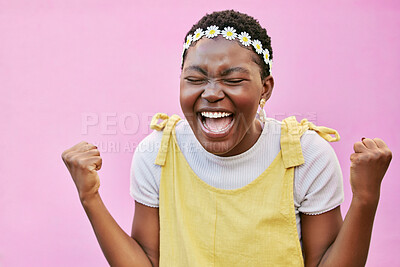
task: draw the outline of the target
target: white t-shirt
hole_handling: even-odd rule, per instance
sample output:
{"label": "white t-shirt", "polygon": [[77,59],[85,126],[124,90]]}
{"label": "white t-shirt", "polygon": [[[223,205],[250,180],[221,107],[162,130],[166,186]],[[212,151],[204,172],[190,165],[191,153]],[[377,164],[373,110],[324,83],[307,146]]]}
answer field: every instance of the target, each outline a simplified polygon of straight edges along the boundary
{"label": "white t-shirt", "polygon": [[[281,122],[269,118],[265,124],[258,140],[250,149],[241,154],[229,157],[221,157],[208,152],[199,143],[186,120],[179,121],[176,126],[176,135],[179,147],[188,163],[198,177],[211,186],[223,189],[236,189],[244,186],[256,179],[272,162],[280,151],[280,140]],[[320,137],[315,131],[307,130],[300,139],[305,163],[294,168],[294,205],[298,234],[301,241],[301,233],[299,212],[309,215],[317,215],[333,209],[341,204],[344,196],[343,189],[343,180],[340,165],[333,149],[328,142]],[[159,190],[161,171],[161,166],[154,164],[161,143],[162,132],[155,131],[141,141],[136,150],[132,160],[130,194],[139,203],[152,207],[159,207]]]}

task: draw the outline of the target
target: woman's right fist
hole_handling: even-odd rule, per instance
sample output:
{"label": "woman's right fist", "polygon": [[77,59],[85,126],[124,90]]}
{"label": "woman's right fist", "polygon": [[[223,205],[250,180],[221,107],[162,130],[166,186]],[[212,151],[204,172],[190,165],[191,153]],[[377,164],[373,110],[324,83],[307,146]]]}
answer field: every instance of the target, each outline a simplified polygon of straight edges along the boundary
{"label": "woman's right fist", "polygon": [[81,200],[96,194],[98,191],[100,185],[100,181],[97,172],[101,168],[102,162],[99,151],[96,146],[93,145],[86,142],[81,142],[76,145],[66,150],[62,154],[62,158],[71,175],[74,182],[76,186]]}

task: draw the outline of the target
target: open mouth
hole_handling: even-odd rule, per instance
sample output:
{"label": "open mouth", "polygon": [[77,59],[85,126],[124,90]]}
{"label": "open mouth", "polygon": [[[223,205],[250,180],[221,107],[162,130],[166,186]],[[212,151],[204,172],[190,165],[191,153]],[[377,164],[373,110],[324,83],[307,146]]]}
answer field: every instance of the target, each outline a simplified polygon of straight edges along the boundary
{"label": "open mouth", "polygon": [[205,133],[211,137],[221,137],[227,135],[232,127],[234,122],[234,117],[233,113],[227,112],[212,112],[204,111],[199,113],[199,119],[201,123],[202,128]]}

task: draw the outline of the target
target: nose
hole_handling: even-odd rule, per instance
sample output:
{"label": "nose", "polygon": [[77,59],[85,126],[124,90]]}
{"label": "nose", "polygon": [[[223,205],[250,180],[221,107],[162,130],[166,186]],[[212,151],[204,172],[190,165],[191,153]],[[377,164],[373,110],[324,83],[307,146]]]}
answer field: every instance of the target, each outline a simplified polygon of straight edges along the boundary
{"label": "nose", "polygon": [[204,89],[203,93],[201,95],[202,98],[207,100],[209,102],[216,102],[224,98],[225,96],[225,95],[222,89],[214,82],[210,81],[206,86]]}

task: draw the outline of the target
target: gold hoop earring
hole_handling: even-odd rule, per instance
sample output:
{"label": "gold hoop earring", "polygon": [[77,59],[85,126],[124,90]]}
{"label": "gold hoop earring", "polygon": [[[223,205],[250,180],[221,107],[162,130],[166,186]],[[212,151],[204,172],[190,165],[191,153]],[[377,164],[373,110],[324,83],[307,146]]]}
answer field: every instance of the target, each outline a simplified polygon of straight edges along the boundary
{"label": "gold hoop earring", "polygon": [[258,113],[259,117],[259,118],[261,121],[261,122],[265,123],[267,118],[266,116],[266,112],[265,112],[264,108],[266,101],[263,97],[260,101],[259,106],[260,104],[260,109]]}

